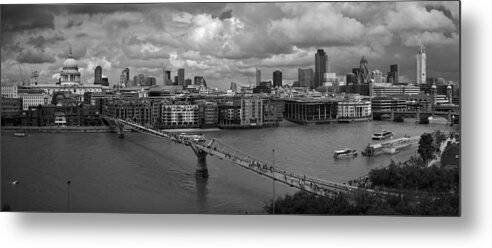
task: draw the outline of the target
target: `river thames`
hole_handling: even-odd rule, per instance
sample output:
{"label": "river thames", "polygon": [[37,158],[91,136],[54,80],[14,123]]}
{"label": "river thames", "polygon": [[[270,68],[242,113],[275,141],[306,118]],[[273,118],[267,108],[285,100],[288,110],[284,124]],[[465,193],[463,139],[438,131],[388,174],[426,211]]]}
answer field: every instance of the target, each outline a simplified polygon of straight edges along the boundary
{"label": "river thames", "polygon": [[[272,199],[272,181],[255,173],[211,156],[207,156],[209,179],[195,178],[196,157],[190,148],[164,139],[128,131],[123,139],[112,133],[31,133],[22,138],[13,137],[11,133],[3,133],[1,142],[2,206],[8,205],[12,211],[99,212],[156,213],[262,214],[265,203]],[[407,120],[403,123],[376,121],[346,124],[303,126],[284,121],[277,128],[226,130],[202,132],[208,138],[216,138],[255,157],[272,161],[272,149],[275,149],[275,161],[277,166],[315,177],[343,183],[362,176],[374,168],[388,165],[390,160],[403,161],[416,154],[417,144],[394,155],[382,155],[375,157],[358,156],[354,158],[334,160],[333,150],[349,147],[361,151],[368,143],[372,143],[371,134],[382,129],[393,131],[396,138],[406,135],[414,136],[437,130],[446,131],[457,130],[459,126],[452,127],[441,124],[418,125],[412,120]],[[276,182],[276,197],[294,193],[298,190]],[[71,181],[68,189],[67,180]]]}

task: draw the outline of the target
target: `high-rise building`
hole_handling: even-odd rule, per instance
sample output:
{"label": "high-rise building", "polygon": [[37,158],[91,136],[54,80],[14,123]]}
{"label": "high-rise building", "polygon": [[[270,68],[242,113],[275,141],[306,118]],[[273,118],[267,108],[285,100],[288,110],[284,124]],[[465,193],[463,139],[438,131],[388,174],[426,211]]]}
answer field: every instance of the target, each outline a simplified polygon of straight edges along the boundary
{"label": "high-rise building", "polygon": [[373,70],[370,75],[370,78],[374,80],[375,83],[382,83],[383,81],[383,76],[381,71],[379,70]]}
{"label": "high-rise building", "polygon": [[185,77],[185,72],[184,68],[180,68],[179,70],[178,68],[178,85],[184,85]]}
{"label": "high-rise building", "polygon": [[123,86],[128,87],[129,85],[129,68],[125,68],[122,72],[121,76],[120,77],[120,84]]}
{"label": "high-rise building", "polygon": [[167,82],[166,77],[167,79],[166,75],[166,71],[164,66],[163,65],[162,71],[163,75],[162,73],[163,77],[163,81],[162,85],[167,85],[166,80]]}
{"label": "high-rise building", "polygon": [[[346,76],[346,83],[347,87],[349,85],[357,85],[357,75],[354,73],[347,73]],[[358,69],[356,68],[353,69],[357,69],[358,72]]]}
{"label": "high-rise building", "polygon": [[94,74],[94,84],[101,84],[102,78],[102,67],[100,66],[96,66]]}
{"label": "high-rise building", "polygon": [[358,74],[358,83],[361,84],[368,83],[370,78],[369,71],[367,67],[368,62],[365,56],[364,55],[361,59]]}
{"label": "high-rise building", "polygon": [[136,81],[135,86],[144,86],[145,84],[145,75],[141,74],[139,74],[137,79],[137,83]]}
{"label": "high-rise building", "polygon": [[167,70],[166,72],[165,70],[165,84],[168,85],[172,85],[171,75],[171,71]]}
{"label": "high-rise building", "polygon": [[206,81],[205,80],[203,76],[195,76],[194,79],[194,85],[200,86],[207,87]]}
{"label": "high-rise building", "polygon": [[387,82],[389,83],[398,84],[399,82],[399,65],[397,64],[392,64],[394,65],[390,65],[390,71],[388,75],[388,79]]}
{"label": "high-rise building", "polygon": [[178,76],[175,76],[174,79],[173,85],[174,83],[174,85],[178,85]]}
{"label": "high-rise building", "polygon": [[302,87],[306,87],[313,88],[314,86],[314,73],[312,69],[311,68],[307,69],[303,69],[299,68],[298,71],[298,78],[299,86]]}
{"label": "high-rise building", "polygon": [[323,49],[318,49],[316,54],[315,55],[315,67],[314,84],[312,88],[316,88],[322,85],[324,80],[324,75],[327,71],[327,55],[324,51]]}
{"label": "high-rise building", "polygon": [[416,80],[418,85],[427,83],[426,82],[426,57],[425,46],[424,44],[420,44],[420,50],[418,54],[417,55],[417,80]]}
{"label": "high-rise building", "polygon": [[257,68],[256,71],[256,86],[260,84],[261,80],[261,70]]}
{"label": "high-rise building", "polygon": [[278,87],[282,87],[282,72],[279,70],[275,70],[273,73],[273,86],[274,88]]}

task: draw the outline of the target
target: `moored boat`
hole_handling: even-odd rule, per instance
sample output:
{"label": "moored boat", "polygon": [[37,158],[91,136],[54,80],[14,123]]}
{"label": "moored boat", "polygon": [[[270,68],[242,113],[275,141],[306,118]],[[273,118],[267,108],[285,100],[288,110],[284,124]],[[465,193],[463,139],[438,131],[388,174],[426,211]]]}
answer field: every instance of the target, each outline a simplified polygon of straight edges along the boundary
{"label": "moored boat", "polygon": [[357,156],[357,151],[353,149],[349,148],[344,148],[346,149],[339,150],[335,150],[334,153],[334,158],[338,159],[339,158],[346,158],[353,157]]}
{"label": "moored boat", "polygon": [[15,132],[13,135],[16,137],[25,137],[26,135],[26,133],[24,132]]}
{"label": "moored boat", "polygon": [[372,139],[375,140],[383,140],[388,138],[394,135],[393,134],[391,131],[383,130],[382,131],[374,133],[373,132]]}

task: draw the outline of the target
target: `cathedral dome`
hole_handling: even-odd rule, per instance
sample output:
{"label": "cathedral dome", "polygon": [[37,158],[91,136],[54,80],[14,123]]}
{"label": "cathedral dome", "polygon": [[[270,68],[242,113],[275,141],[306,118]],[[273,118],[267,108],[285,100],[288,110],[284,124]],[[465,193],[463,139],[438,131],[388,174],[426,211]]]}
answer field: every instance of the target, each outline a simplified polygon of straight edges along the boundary
{"label": "cathedral dome", "polygon": [[63,66],[64,70],[66,67],[67,69],[70,68],[76,68],[78,69],[77,63],[75,59],[74,60],[71,56],[69,57],[64,61]]}

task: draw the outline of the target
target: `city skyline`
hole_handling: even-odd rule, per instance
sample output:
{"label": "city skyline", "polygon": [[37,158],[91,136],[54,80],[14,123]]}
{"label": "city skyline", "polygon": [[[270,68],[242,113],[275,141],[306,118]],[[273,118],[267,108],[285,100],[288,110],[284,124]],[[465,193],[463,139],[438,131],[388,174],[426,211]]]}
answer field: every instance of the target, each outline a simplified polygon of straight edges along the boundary
{"label": "city skyline", "polygon": [[101,66],[111,85],[119,83],[122,70],[129,68],[131,73],[130,77],[140,74],[156,77],[158,82],[162,82],[162,66],[176,74],[179,68],[184,68],[188,77],[203,76],[211,87],[227,89],[232,81],[246,83],[254,78],[256,68],[262,70],[264,75],[271,75],[276,68],[282,71],[284,82],[290,83],[298,78],[298,68],[314,68],[314,55],[317,49],[324,49],[329,58],[332,72],[349,73],[352,68],[357,66],[362,55],[367,57],[369,70],[379,69],[385,74],[391,64],[399,64],[400,82],[416,82],[416,55],[419,50],[417,36],[427,43],[427,76],[459,82],[459,2],[378,2],[370,3],[197,3],[136,4],[40,5],[2,5],[2,81],[19,80],[19,65],[28,76],[31,69],[38,70],[40,83],[56,83],[70,44],[81,71],[81,81],[85,84],[93,84],[95,66]]}

